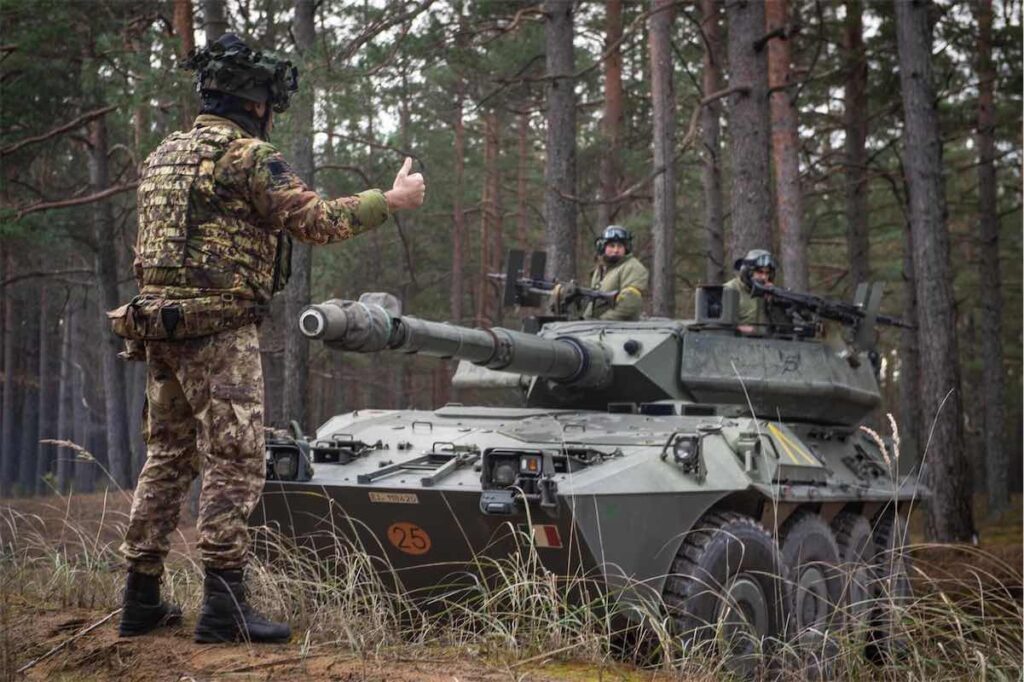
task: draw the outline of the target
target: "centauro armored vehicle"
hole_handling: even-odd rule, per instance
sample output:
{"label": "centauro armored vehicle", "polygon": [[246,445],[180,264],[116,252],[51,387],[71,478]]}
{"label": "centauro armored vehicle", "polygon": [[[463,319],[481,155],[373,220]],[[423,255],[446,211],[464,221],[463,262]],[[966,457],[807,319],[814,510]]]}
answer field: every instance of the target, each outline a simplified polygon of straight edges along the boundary
{"label": "centauro armored vehicle", "polygon": [[[863,295],[859,304],[814,312],[812,323],[745,336],[736,331],[735,293],[717,286],[698,289],[696,320],[651,319],[634,322],[566,321],[543,324],[534,334],[502,328],[473,329],[401,315],[394,298],[378,294],[310,306],[299,319],[303,334],[343,351],[409,353],[462,360],[455,385],[521,387],[525,407],[479,407],[450,404],[432,411],[366,409],[329,418],[310,441],[276,440],[268,448],[268,482],[256,519],[299,537],[328,539],[341,533],[374,556],[407,590],[442,589],[481,556],[503,558],[531,541],[542,565],[556,575],[589,575],[626,603],[664,603],[680,632],[708,638],[716,633],[811,636],[837,627],[840,614],[867,607],[880,578],[906,581],[901,562],[880,562],[879,555],[898,541],[901,519],[916,491],[898,484],[875,443],[858,426],[881,402],[870,342],[879,296]],[[821,317],[846,321],[846,339],[819,334]]]}

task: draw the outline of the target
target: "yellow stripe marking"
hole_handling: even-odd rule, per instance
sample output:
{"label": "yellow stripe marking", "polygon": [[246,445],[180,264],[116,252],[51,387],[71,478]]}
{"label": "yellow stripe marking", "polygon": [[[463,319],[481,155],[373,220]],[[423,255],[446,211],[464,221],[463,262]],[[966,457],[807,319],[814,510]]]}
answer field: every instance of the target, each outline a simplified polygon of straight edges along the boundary
{"label": "yellow stripe marking", "polygon": [[775,438],[776,442],[780,444],[783,450],[790,459],[793,464],[800,466],[801,464],[796,458],[790,448],[780,436],[778,429],[773,424],[769,424],[769,430]]}
{"label": "yellow stripe marking", "polygon": [[638,287],[630,285],[624,288],[619,292],[618,297],[620,297],[625,293],[631,291],[635,293],[638,296],[642,298],[643,296],[642,291]]}
{"label": "yellow stripe marking", "polygon": [[802,446],[791,440],[774,424],[769,424],[769,428],[772,432],[787,448],[791,447],[811,466],[820,466],[820,464],[813,456],[806,452]]}

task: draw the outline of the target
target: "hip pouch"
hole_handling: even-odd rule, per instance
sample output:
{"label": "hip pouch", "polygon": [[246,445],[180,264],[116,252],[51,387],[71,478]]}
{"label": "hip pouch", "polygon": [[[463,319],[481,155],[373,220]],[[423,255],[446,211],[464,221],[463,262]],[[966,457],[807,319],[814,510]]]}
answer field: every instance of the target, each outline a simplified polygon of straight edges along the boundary
{"label": "hip pouch", "polygon": [[242,303],[231,297],[215,297],[199,299],[170,300],[150,295],[139,295],[126,304],[106,313],[113,332],[122,338],[147,341],[178,340],[202,337],[259,322],[265,310],[264,306]]}

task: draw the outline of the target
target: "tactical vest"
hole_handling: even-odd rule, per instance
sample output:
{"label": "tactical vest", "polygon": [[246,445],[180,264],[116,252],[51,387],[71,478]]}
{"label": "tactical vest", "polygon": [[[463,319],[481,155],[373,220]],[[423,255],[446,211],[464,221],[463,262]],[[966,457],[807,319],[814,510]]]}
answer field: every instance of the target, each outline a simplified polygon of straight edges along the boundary
{"label": "tactical vest", "polygon": [[240,306],[266,305],[274,292],[282,290],[289,276],[291,244],[288,235],[264,227],[245,195],[245,188],[236,188],[217,183],[214,172],[216,164],[232,142],[248,136],[230,125],[210,125],[172,134],[148,157],[138,189],[139,227],[136,264],[143,293],[173,300],[199,298],[216,299],[220,302],[238,300]]}

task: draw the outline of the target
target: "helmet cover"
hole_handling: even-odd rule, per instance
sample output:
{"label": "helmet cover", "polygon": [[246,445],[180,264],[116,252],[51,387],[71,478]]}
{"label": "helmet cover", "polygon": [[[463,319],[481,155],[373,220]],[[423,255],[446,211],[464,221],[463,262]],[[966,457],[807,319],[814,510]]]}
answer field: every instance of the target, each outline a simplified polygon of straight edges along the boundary
{"label": "helmet cover", "polygon": [[279,113],[288,109],[291,95],[298,90],[298,69],[289,61],[278,57],[272,53],[254,51],[233,33],[226,33],[215,42],[201,49],[193,49],[181,67],[194,72],[197,92],[214,91],[227,93],[246,100],[260,103],[268,102],[274,111]]}

